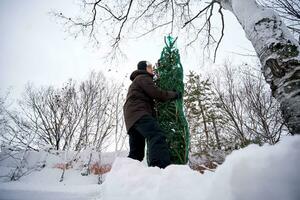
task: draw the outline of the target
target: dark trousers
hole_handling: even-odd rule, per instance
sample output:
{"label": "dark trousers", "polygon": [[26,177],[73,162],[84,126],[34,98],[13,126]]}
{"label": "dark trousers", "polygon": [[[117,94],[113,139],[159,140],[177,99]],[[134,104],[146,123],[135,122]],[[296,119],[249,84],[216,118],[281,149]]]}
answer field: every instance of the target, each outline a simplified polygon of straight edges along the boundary
{"label": "dark trousers", "polygon": [[134,159],[141,161],[143,160],[144,156],[145,142],[146,138],[148,142],[149,158],[149,166],[156,166],[162,168],[164,168],[170,164],[170,157],[167,142],[166,144],[166,139],[156,119],[149,115],[145,115],[138,120],[128,131],[129,135],[129,141],[130,151],[128,157]]}

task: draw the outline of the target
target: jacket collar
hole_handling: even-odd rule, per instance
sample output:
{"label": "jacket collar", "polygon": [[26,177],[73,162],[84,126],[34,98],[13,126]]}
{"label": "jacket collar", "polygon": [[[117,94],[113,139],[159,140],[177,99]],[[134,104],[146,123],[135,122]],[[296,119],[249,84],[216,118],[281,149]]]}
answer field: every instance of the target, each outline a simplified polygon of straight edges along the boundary
{"label": "jacket collar", "polygon": [[135,72],[134,70],[130,76],[130,80],[132,81],[139,75],[149,75],[152,79],[153,77],[154,76],[150,74],[145,70],[135,70]]}

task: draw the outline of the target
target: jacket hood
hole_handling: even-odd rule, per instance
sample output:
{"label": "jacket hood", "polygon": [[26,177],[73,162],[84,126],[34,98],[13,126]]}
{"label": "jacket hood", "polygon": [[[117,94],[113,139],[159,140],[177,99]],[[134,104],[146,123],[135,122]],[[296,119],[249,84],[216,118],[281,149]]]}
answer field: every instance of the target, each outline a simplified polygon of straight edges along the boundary
{"label": "jacket hood", "polygon": [[130,80],[132,81],[139,75],[143,75],[144,74],[149,75],[152,79],[153,77],[154,76],[150,74],[145,70],[135,70],[135,72],[134,70],[130,76]]}

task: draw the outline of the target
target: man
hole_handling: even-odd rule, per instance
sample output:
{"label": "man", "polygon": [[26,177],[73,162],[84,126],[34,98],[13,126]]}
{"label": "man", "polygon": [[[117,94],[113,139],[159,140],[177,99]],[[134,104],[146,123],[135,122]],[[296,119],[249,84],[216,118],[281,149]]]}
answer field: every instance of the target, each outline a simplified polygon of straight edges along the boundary
{"label": "man", "polygon": [[155,118],[154,103],[154,99],[163,102],[170,100],[174,100],[180,97],[180,93],[172,91],[163,91],[154,84],[153,79],[153,69],[151,63],[146,61],[142,61],[137,64],[137,69],[131,74],[130,79],[132,82],[128,90],[126,101],[123,108],[126,128],[129,135],[129,141],[130,151],[128,157],[137,160],[142,161],[144,157],[145,139],[148,141],[149,155],[150,166],[156,166],[162,168],[164,168],[170,164],[170,157],[167,143],[164,134]]}

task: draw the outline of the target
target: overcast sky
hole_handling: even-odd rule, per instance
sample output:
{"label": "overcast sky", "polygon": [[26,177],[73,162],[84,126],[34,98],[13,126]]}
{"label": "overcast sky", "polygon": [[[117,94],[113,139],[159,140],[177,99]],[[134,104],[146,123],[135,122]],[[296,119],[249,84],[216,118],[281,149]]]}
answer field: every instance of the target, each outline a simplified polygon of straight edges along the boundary
{"label": "overcast sky", "polygon": [[[72,13],[76,13],[78,7],[75,0],[28,0],[24,1],[18,0],[0,0],[0,92],[3,93],[8,87],[12,87],[12,96],[18,99],[27,82],[31,82],[37,86],[48,85],[54,85],[59,86],[70,78],[77,80],[81,80],[85,79],[91,70],[99,71],[103,71],[107,76],[112,77],[119,81],[125,81],[126,85],[130,83],[125,76],[136,68],[136,63],[140,60],[146,59],[154,63],[159,57],[164,44],[163,39],[164,34],[159,37],[155,36],[133,41],[127,42],[124,51],[127,55],[127,59],[121,60],[117,66],[111,66],[105,63],[99,49],[92,48],[89,44],[82,39],[75,39],[71,37],[65,32],[63,27],[48,13],[53,10],[63,10]],[[215,67],[219,64],[223,63],[225,59],[230,59],[237,63],[248,62],[252,60],[247,57],[239,56],[231,52],[245,53],[248,50],[253,50],[242,29],[232,14],[225,12],[225,17],[226,23],[224,40],[220,47],[217,61]],[[204,69],[199,62],[199,53],[195,54],[195,51],[182,52],[183,47],[178,45],[181,55],[183,67],[186,72],[190,70],[207,71],[214,69],[211,62],[206,62]]]}

